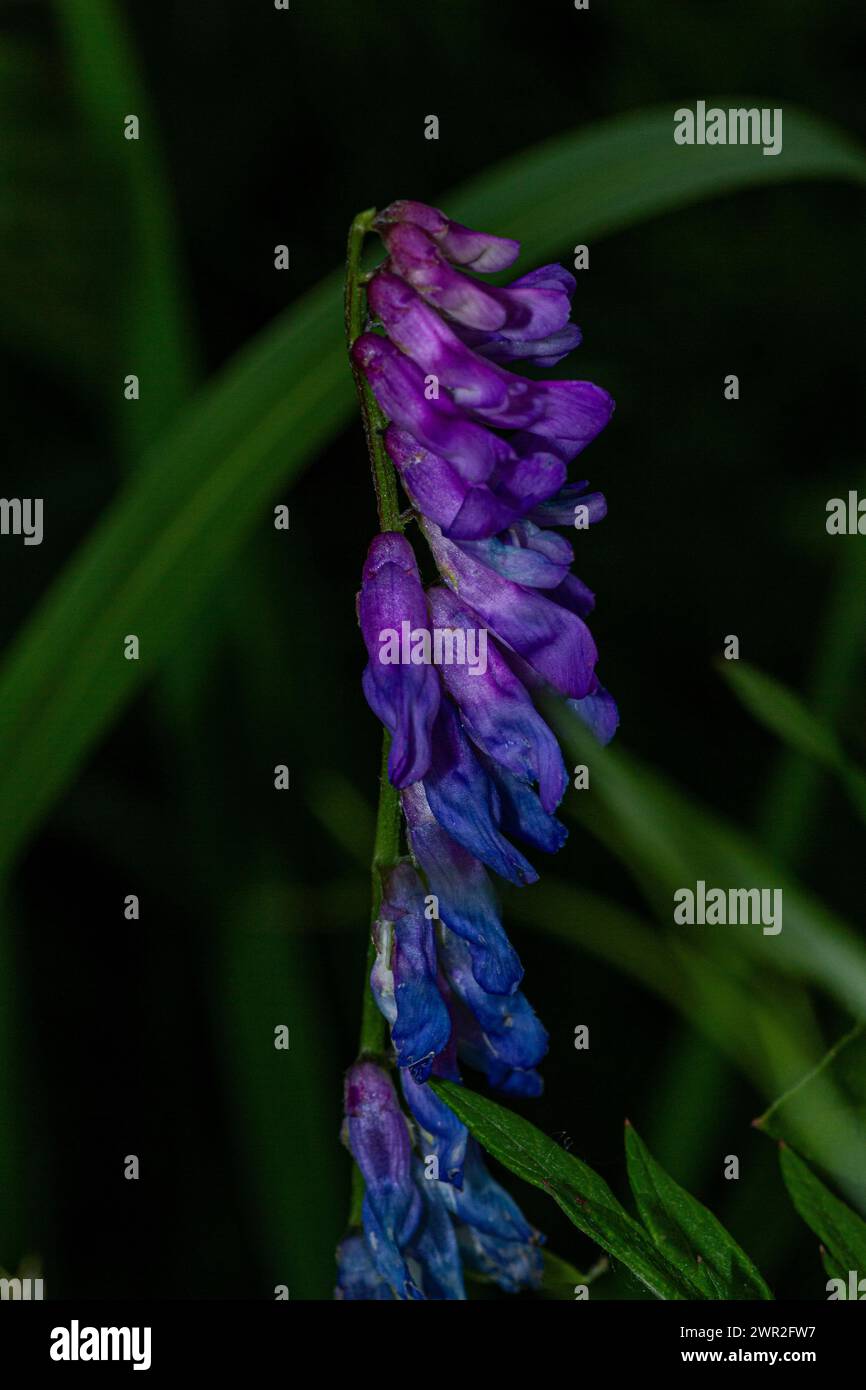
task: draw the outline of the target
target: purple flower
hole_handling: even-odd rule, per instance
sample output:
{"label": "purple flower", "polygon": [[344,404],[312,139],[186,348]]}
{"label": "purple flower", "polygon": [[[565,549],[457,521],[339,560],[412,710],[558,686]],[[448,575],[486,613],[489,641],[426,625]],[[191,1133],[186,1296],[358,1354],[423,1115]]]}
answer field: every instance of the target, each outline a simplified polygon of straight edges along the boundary
{"label": "purple flower", "polygon": [[[541,526],[565,526],[583,529],[590,524],[598,522],[606,516],[607,508],[605,499],[601,493],[587,493],[588,483],[586,480],[564,486],[561,491],[536,505],[528,515],[529,520]],[[579,509],[583,514],[578,518]]]}
{"label": "purple flower", "polygon": [[338,1279],[334,1298],[347,1301],[368,1300],[391,1300],[395,1297],[386,1281],[382,1278],[377,1269],[365,1237],[361,1234],[347,1236],[340,1244],[337,1251]]}
{"label": "purple flower", "polygon": [[[488,1251],[487,1268],[504,1288],[533,1287],[538,1281],[540,1262],[535,1245],[540,1238],[526,1222],[515,1203],[489,1176],[477,1149],[452,1116],[451,1143],[459,1153],[460,1183],[466,1178],[466,1194],[452,1181],[441,1181],[428,1157],[413,1154],[409,1130],[388,1075],[373,1062],[358,1062],[346,1076],[344,1137],[364,1177],[363,1230],[350,1232],[337,1249],[337,1298],[345,1300],[465,1299],[461,1252],[472,1230]],[[414,1103],[435,1128],[432,1108],[416,1097],[423,1090],[405,1074]],[[498,1252],[497,1241],[510,1248]]]}
{"label": "purple flower", "polygon": [[364,373],[383,411],[428,448],[450,461],[468,481],[482,482],[489,478],[498,462],[504,462],[510,455],[508,442],[474,422],[447,397],[430,397],[423,371],[385,338],[371,332],[360,336],[352,350],[353,359]]}
{"label": "purple flower", "polygon": [[533,448],[522,454],[512,450],[512,456],[497,465],[486,481],[468,481],[451,462],[424,447],[411,433],[391,425],[385,435],[386,448],[397,468],[407,493],[420,514],[441,526],[444,535],[450,538],[472,540],[493,536],[524,516],[528,510],[540,506],[558,496],[566,475],[566,466],[562,459],[546,448]]}
{"label": "purple flower", "polygon": [[500,912],[491,880],[484,866],[445,831],[431,811],[422,782],[403,791],[402,802],[412,852],[438,901],[440,919],[468,943],[474,976],[483,987],[494,993],[508,994],[517,988],[523,973],[522,966],[503,929]]}
{"label": "purple flower", "polygon": [[[452,991],[474,1017],[496,1059],[509,1070],[529,1071],[538,1065],[548,1049],[548,1035],[520,990],[508,995],[490,994],[479,985],[473,974],[468,947],[456,935],[444,928],[441,935],[440,950],[444,974]],[[476,1029],[472,1027],[465,1030],[470,1041],[476,1041]],[[458,1017],[456,1033],[460,1049],[462,1020]]]}
{"label": "purple flower", "polygon": [[[458,1186],[462,1185],[464,1164],[468,1132],[451,1110],[428,1085],[416,1082],[408,1068],[399,1071],[403,1093],[418,1130],[422,1155],[426,1162],[435,1157],[438,1179]],[[452,1043],[434,1062],[433,1075],[459,1083],[460,1079],[456,1061],[456,1042]]]}
{"label": "purple flower", "polygon": [[363,1217],[367,1242],[377,1271],[398,1297],[421,1297],[405,1261],[404,1252],[421,1219],[421,1202],[411,1175],[411,1148],[408,1126],[387,1073],[373,1063],[361,1061],[350,1068],[345,1081],[344,1101],[346,1141],[365,1181]]}
{"label": "purple flower", "polygon": [[464,1186],[461,1190],[441,1183],[433,1185],[431,1195],[449,1210],[457,1222],[459,1246],[470,1266],[490,1276],[508,1293],[540,1285],[543,1266],[539,1247],[543,1238],[529,1224],[512,1198],[488,1173],[475,1140],[470,1140],[467,1149]]}
{"label": "purple flower", "polygon": [[519,242],[487,233],[477,232],[451,220],[439,210],[419,202],[408,200],[399,200],[389,205],[376,219],[376,227],[382,231],[392,224],[406,223],[420,227],[434,240],[448,260],[456,264],[468,266],[476,271],[489,273],[507,268],[519,256]]}
{"label": "purple flower", "polygon": [[573,277],[559,266],[551,266],[506,288],[488,286],[453,268],[442,255],[432,238],[418,227],[403,222],[384,227],[382,235],[388,251],[390,269],[420,294],[431,305],[465,328],[497,333],[509,340],[545,338],[563,329],[570,316],[570,297],[576,287]]}
{"label": "purple flower", "polygon": [[[494,761],[525,782],[538,782],[542,806],[551,813],[562,799],[568,778],[557,740],[536,709],[525,687],[513,672],[495,644],[488,643],[486,671],[480,676],[463,665],[446,666],[441,670],[444,686],[459,708],[463,726],[473,743]],[[437,627],[469,629],[477,625],[477,618],[451,591],[442,587],[434,587],[427,593],[431,617]]]}
{"label": "purple flower", "polygon": [[614,699],[604,687],[598,684],[595,690],[582,700],[571,700],[567,702],[572,711],[578,715],[602,745],[609,743],[619,726],[619,713]]}
{"label": "purple flower", "polygon": [[394,531],[374,537],[365,564],[357,611],[369,659],[363,678],[364,695],[392,736],[387,775],[400,792],[409,855],[385,872],[370,984],[387,1024],[408,1119],[386,1072],[372,1061],[360,1061],[347,1077],[345,1137],[364,1176],[363,1233],[351,1232],[339,1249],[338,1298],[463,1299],[463,1263],[511,1290],[538,1286],[542,1269],[537,1236],[507,1193],[491,1177],[465,1127],[431,1087],[431,1076],[461,1084],[460,1064],[481,1070],[492,1087],[514,1096],[538,1096],[548,1036],[521,989],[523,968],[504,931],[491,875],[529,886],[539,877],[522,846],[552,854],[567,835],[556,814],[569,780],[555,735],[537,708],[538,697],[558,695],[604,743],[618,726],[617,706],[597,678],[597,649],[586,623],[596,598],[573,572],[575,535],[606,516],[605,498],[584,482],[567,483],[567,465],[602,431],[614,410],[609,394],[589,381],[529,379],[503,365],[526,358],[538,369],[557,363],[582,340],[569,318],[575,279],[559,265],[544,266],[499,287],[475,278],[513,265],[518,243],[465,227],[425,204],[404,200],[392,204],[374,219],[388,255],[367,286],[370,321],[351,351],[388,421],[383,438],[442,581],[423,585],[410,541]]}
{"label": "purple flower", "polygon": [[411,864],[397,864],[389,875],[377,925],[377,958],[371,982],[375,994],[387,997],[389,1004],[383,1009],[391,1024],[391,1037],[397,1052],[397,1066],[409,1068],[416,1081],[423,1082],[429,1074],[435,1057],[445,1049],[451,1036],[451,1020],[437,985],[437,958],[432,921],[426,913],[424,888]]}
{"label": "purple flower", "polygon": [[538,875],[519,850],[508,841],[500,830],[501,803],[494,783],[473,751],[454,708],[448,701],[442,701],[434,728],[432,763],[424,779],[424,791],[429,805],[441,827],[472,855],[508,881],[518,885],[537,881]]}
{"label": "purple flower", "polygon": [[589,630],[580,617],[541,593],[505,578],[470,554],[458,544],[447,540],[433,523],[425,522],[424,531],[443,578],[480,620],[556,690],[570,698],[581,699],[592,690],[597,651]]}
{"label": "purple flower", "polygon": [[389,775],[394,786],[406,786],[417,780],[429,766],[431,755],[431,733],[439,705],[439,685],[435,672],[428,666],[388,662],[384,634],[402,632],[402,622],[408,622],[412,630],[427,628],[427,606],[413,551],[404,537],[394,532],[376,536],[370,546],[364,568],[358,607],[360,625],[370,659],[361,681],[369,705],[394,736],[389,756]]}
{"label": "purple flower", "polygon": [[[614,405],[606,392],[586,381],[537,382],[512,374],[474,354],[425,301],[394,274],[380,270],[371,283],[368,292],[370,306],[381,321],[391,342],[429,377],[449,390],[451,402],[479,421],[499,429],[526,430],[554,441],[553,446],[567,462],[598,434],[609,420]],[[413,390],[418,390],[415,374],[407,373]]]}

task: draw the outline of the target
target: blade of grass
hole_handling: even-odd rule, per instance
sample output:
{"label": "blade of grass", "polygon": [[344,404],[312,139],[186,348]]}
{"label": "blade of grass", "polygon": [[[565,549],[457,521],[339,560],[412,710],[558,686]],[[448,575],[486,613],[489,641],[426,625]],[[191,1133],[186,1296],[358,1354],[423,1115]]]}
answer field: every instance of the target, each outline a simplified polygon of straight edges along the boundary
{"label": "blade of grass", "polygon": [[794,751],[819,764],[835,774],[843,784],[858,814],[866,821],[866,774],[850,763],[833,729],[820,718],[811,712],[805,703],[782,683],[744,662],[723,662],[718,663],[719,669],[735,693],[750,713]]}
{"label": "blade of grass", "polygon": [[757,1128],[776,1139],[793,1145],[807,1158],[821,1164],[862,1212],[866,1212],[866,1178],[862,1157],[866,1149],[866,1029],[860,1025],[840,1039],[813,1068],[807,1071],[754,1122]]}
{"label": "blade of grass", "polygon": [[689,1282],[659,1251],[641,1225],[627,1211],[601,1176],[516,1113],[455,1083],[431,1080],[432,1087],[489,1153],[516,1175],[553,1198],[572,1222],[613,1258],[623,1263],[656,1298],[679,1300],[695,1296]]}
{"label": "blade of grass", "polygon": [[[711,887],[780,888],[783,894],[783,929],[776,935],[765,935],[761,926],[726,926],[724,932],[735,935],[736,946],[765,968],[818,984],[856,1018],[866,1014],[866,947],[851,927],[784,872],[749,837],[622,749],[600,748],[574,715],[556,712],[555,721],[576,759],[591,765],[594,789],[617,832],[617,842],[611,844],[644,885],[651,884],[651,899],[666,919],[673,921],[673,891],[702,879]],[[596,797],[589,804],[585,799],[571,802],[572,812],[595,834],[600,830]],[[692,927],[680,930],[705,933],[706,928]]]}
{"label": "blade of grass", "polygon": [[[862,634],[866,625],[866,570],[857,544],[841,547],[827,614],[818,628],[808,698],[811,708],[821,711],[823,720],[833,730],[852,700],[852,693],[863,668]],[[762,836],[769,850],[786,863],[794,863],[807,849],[808,830],[820,808],[823,777],[820,769],[798,749],[785,748],[780,755],[777,766],[768,780],[760,822]]]}
{"label": "blade of grass", "polygon": [[[133,404],[124,400],[121,389],[122,377],[106,383],[106,396],[116,415],[120,434],[132,456],[139,456],[145,445],[155,440],[190,395],[198,375],[198,356],[185,281],[180,269],[179,243],[156,122],[122,11],[112,0],[54,0],[54,9],[68,57],[68,68],[88,132],[90,151],[115,174],[115,187],[125,201],[130,241],[125,250],[122,281],[116,288],[123,304],[121,350],[126,359],[124,372],[140,376],[141,398]],[[124,138],[124,117],[136,114],[141,125],[138,141]]]}
{"label": "blade of grass", "polygon": [[[333,1253],[341,1233],[342,1194],[346,1183],[336,1141],[340,1120],[333,1079],[339,1074],[331,1040],[335,1031],[323,1025],[309,937],[291,929],[292,896],[285,893],[281,882],[258,865],[247,889],[222,917],[219,989],[225,1045],[221,1050],[229,1065],[228,1087],[250,1183],[254,1218],[265,1260],[266,1285],[261,1296],[272,1298],[275,1284],[287,1284],[291,1298],[326,1299],[332,1295]],[[273,1030],[280,1024],[289,1028],[289,1049],[276,1049]]]}

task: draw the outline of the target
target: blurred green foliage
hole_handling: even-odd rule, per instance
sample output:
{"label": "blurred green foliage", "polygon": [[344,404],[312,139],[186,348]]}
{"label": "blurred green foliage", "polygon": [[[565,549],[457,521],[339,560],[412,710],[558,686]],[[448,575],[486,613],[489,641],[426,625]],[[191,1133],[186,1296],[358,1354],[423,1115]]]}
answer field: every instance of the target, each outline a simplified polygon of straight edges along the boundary
{"label": "blurred green foliage", "polygon": [[[592,764],[592,794],[572,793],[573,840],[534,891],[507,896],[531,998],[553,1033],[545,1099],[531,1113],[541,1130],[567,1130],[598,1172],[620,1164],[613,1122],[634,1112],[666,1170],[708,1202],[782,1295],[823,1296],[808,1237],[787,1205],[769,1146],[747,1121],[780,1096],[761,1126],[798,1147],[862,1210],[862,1109],[831,1051],[866,1005],[866,951],[857,919],[860,825],[824,777],[828,769],[862,810],[862,656],[866,579],[859,542],[823,533],[823,500],[858,483],[845,408],[856,389],[860,313],[854,286],[865,160],[845,127],[863,129],[847,24],[789,4],[673,6],[660,30],[634,5],[594,16],[577,39],[568,13],[528,37],[518,4],[440,5],[416,18],[400,7],[294,6],[289,23],[227,2],[173,12],[104,0],[12,5],[0,46],[2,335],[11,444],[6,493],[45,496],[47,537],[40,550],[0,551],[5,602],[0,725],[0,1258],[8,1268],[38,1249],[51,1293],[266,1296],[286,1282],[293,1297],[326,1297],[347,1201],[348,1164],[338,1145],[341,1068],[351,1059],[365,946],[367,871],[379,739],[359,694],[352,594],[375,514],[341,339],[339,255],[357,208],[402,195],[431,199],[454,216],[524,240],[522,269],[589,240],[593,267],[579,287],[583,374],[612,388],[620,409],[585,463],[612,513],[577,565],[598,592],[603,675],[623,707],[619,742],[602,756],[571,728],[575,758]],[[784,156],[767,160],[750,148],[677,151],[670,137],[672,107],[733,86],[785,107]],[[669,893],[699,878],[725,885],[785,885],[782,934],[674,934]],[[585,1270],[598,1258],[591,1245],[531,1193],[526,1204],[557,1252]],[[466,52],[481,51],[511,102],[483,111]],[[734,630],[754,668],[724,669],[747,714],[729,697],[710,660]],[[373,72],[413,71],[383,102]],[[443,141],[425,148],[423,111],[441,113]],[[592,1297],[635,1296],[613,1275],[599,1279]],[[120,1177],[125,1152],[143,1157],[137,1191]],[[270,506],[291,503],[291,532],[274,533]],[[722,1154],[742,1155],[740,1183],[722,1182]],[[743,399],[725,405],[720,382],[738,370]],[[590,1053],[570,1047],[575,1022],[591,1024]],[[292,248],[290,276],[272,270],[275,243]],[[273,792],[273,766],[291,765],[292,792]],[[126,893],[141,894],[141,922],[123,920]],[[123,141],[123,116],[138,113],[143,138]],[[141,637],[141,661],[121,659],[127,632]],[[140,374],[141,401],[123,401],[123,378]],[[271,1046],[277,1023],[292,1031],[286,1056]]]}

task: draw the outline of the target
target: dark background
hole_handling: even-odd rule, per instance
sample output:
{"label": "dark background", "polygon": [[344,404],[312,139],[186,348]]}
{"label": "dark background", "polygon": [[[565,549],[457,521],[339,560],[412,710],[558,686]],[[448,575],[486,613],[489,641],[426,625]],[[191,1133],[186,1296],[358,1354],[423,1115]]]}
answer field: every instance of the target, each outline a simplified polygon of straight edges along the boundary
{"label": "dark background", "polygon": [[[204,610],[186,644],[208,646],[207,681],[184,718],[183,663],[131,705],[26,852],[8,896],[10,971],[18,1003],[16,1184],[0,1197],[0,1265],[38,1254],[51,1296],[270,1297],[277,1282],[299,1297],[326,1297],[348,1201],[349,1161],[339,1144],[341,1075],[356,1047],[368,905],[366,869],[380,738],[362,698],[353,593],[376,518],[360,429],[354,426],[287,491],[292,532],[274,533],[269,513],[226,584],[236,601]],[[739,823],[774,826],[786,808],[773,800],[777,744],[742,712],[713,666],[727,633],[739,634],[743,656],[801,689],[813,668],[836,556],[823,528],[825,499],[857,486],[862,466],[853,405],[862,382],[862,229],[854,190],[818,182],[751,191],[662,217],[595,243],[574,304],[584,335],[578,373],[608,387],[619,403],[613,423],[582,461],[611,512],[582,548],[582,576],[596,592],[601,676],[620,701],[624,744]],[[162,141],[203,374],[209,374],[341,260],[347,226],[357,210],[405,196],[436,202],[446,189],[535,141],[647,104],[754,92],[765,106],[795,103],[862,135],[865,94],[852,56],[864,37],[862,7],[802,0],[600,3],[577,15],[569,3],[294,3],[286,16],[263,0],[121,4]],[[7,180],[2,395],[5,496],[44,496],[49,524],[42,547],[0,546],[4,642],[11,636],[119,487],[125,468],[101,394],[113,353],[111,306],[127,270],[123,215],[81,119],[54,7],[36,1],[4,4],[4,112],[14,134],[29,115],[59,143],[50,202]],[[781,1297],[823,1297],[814,1239],[797,1221],[779,1182],[772,1145],[748,1126],[766,1101],[664,1004],[593,958],[514,927],[530,997],[552,1033],[545,1097],[528,1111],[624,1192],[621,1122],[627,1114],[664,1162],[733,1229]],[[856,830],[837,793],[823,786],[796,852],[795,871],[856,924],[862,891]],[[575,830],[554,872],[636,906],[637,892],[593,838]],[[581,1264],[593,1251],[539,1192],[517,1194],[557,1251]],[[864,749],[861,696],[842,711],[842,728],[856,754]],[[274,1054],[270,1039],[275,1022],[291,1026],[291,1053]],[[724,1183],[721,1155],[740,1153],[744,1180]],[[291,792],[274,793],[272,767],[291,766]],[[291,272],[273,270],[273,246],[291,245]],[[141,921],[124,921],[123,897],[141,894]],[[590,1024],[591,1051],[573,1051],[575,1024]],[[722,400],[726,373],[740,375],[740,402]],[[123,1180],[123,1158],[140,1156],[140,1182]],[[440,116],[440,141],[423,139],[425,114]],[[847,1021],[827,1016],[828,1043]]]}

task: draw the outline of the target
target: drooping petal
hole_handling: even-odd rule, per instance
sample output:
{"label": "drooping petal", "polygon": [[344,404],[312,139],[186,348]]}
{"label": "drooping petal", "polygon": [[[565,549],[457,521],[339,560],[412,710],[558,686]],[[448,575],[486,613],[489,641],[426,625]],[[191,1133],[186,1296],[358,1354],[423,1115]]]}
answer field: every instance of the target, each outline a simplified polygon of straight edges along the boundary
{"label": "drooping petal", "polygon": [[608,392],[587,381],[533,381],[485,360],[471,350],[429,305],[399,277],[382,270],[373,278],[368,293],[371,306],[382,322],[390,339],[426,374],[431,374],[451,393],[452,402],[481,423],[503,430],[525,430],[552,441],[557,451],[567,462],[578,454],[607,425],[615,405]]}
{"label": "drooping petal", "polygon": [[508,881],[519,885],[536,881],[538,875],[525,858],[498,830],[499,800],[492,781],[476,757],[461,727],[456,713],[448,701],[442,700],[433,735],[433,756],[429,770],[424,779],[424,790],[431,811],[443,829],[472,855]]}
{"label": "drooping petal", "polygon": [[472,534],[491,534],[510,524],[522,511],[506,500],[501,500],[487,483],[473,483],[466,480],[455,466],[442,457],[426,449],[407,431],[391,426],[386,431],[385,440],[387,451],[397,467],[404,486],[410,498],[419,511],[433,520],[449,533],[455,526],[462,535],[470,515],[469,528]]}
{"label": "drooping petal", "polygon": [[555,495],[541,503],[528,514],[528,519],[542,526],[566,526],[580,530],[603,519],[607,513],[607,504],[603,494],[597,492],[587,493],[588,482],[584,480],[566,485]]}
{"label": "drooping petal", "polygon": [[508,307],[506,322],[499,330],[504,337],[519,341],[544,339],[565,329],[569,321],[572,296],[577,284],[573,276],[559,264],[554,263],[536,269],[511,282],[510,286],[494,291]]}
{"label": "drooping petal", "polygon": [[511,456],[510,447],[506,441],[473,421],[451,401],[447,394],[430,398],[430,387],[421,368],[384,337],[368,332],[359,336],[352,349],[352,357],[364,374],[384,413],[426,447],[450,461],[468,481],[484,481],[490,476],[497,462]]}
{"label": "drooping petal", "polygon": [[[521,440],[519,436],[511,436],[512,455],[498,465],[491,483],[496,495],[513,508],[517,517],[522,517],[539,502],[553,495],[561,485],[556,479],[565,477],[566,470],[563,460],[542,441],[533,436],[528,436]],[[476,538],[467,530],[462,533],[468,538]]]}
{"label": "drooping petal", "polygon": [[[552,812],[561,800],[567,785],[568,777],[557,740],[536,709],[524,686],[514,674],[494,642],[489,641],[486,648],[486,672],[477,674],[465,665],[443,665],[441,675],[446,688],[459,707],[464,728],[474,743],[493,760],[526,782],[538,782],[540,799],[545,811]],[[438,628],[471,629],[478,620],[450,590],[437,585],[427,593],[433,622]]]}
{"label": "drooping petal", "polygon": [[581,700],[568,700],[567,704],[589,728],[601,744],[608,744],[615,734],[619,724],[619,713],[615,700],[600,683],[593,692]]}
{"label": "drooping petal", "polygon": [[[564,701],[587,725],[601,743],[607,743],[612,739],[619,725],[619,714],[615,700],[595,677],[589,694],[580,700],[570,699]],[[555,694],[551,686],[524,660],[513,651],[503,650],[502,654],[511,669],[525,687],[540,696]],[[585,605],[584,611],[589,611],[594,601],[593,597],[579,581],[575,581],[577,588],[584,591],[591,601]]]}
{"label": "drooping petal", "polygon": [[404,537],[393,531],[376,536],[370,546],[364,568],[358,607],[360,625],[370,660],[362,678],[364,693],[371,708],[393,735],[389,759],[389,778],[397,788],[418,780],[428,768],[431,757],[431,731],[439,706],[439,682],[434,670],[428,665],[389,660],[395,653],[388,633],[399,643],[406,623],[409,631],[429,630],[426,600],[411,547]]}
{"label": "drooping petal", "polygon": [[543,1079],[535,1068],[513,1068],[498,1055],[494,1044],[483,1031],[469,1010],[465,1010],[460,1022],[461,1035],[459,1041],[458,1054],[462,1062],[485,1076],[491,1088],[501,1093],[527,1099],[537,1098],[544,1092]]}
{"label": "drooping petal", "polygon": [[[408,1069],[401,1069],[400,1076],[403,1092],[412,1115],[419,1129],[425,1163],[431,1156],[437,1160],[439,1180],[461,1186],[468,1132],[453,1112],[435,1093],[429,1085],[416,1082]],[[434,1062],[433,1075],[460,1082],[456,1058],[456,1045],[452,1042]]]}
{"label": "drooping petal", "polygon": [[391,1028],[392,1041],[397,1052],[398,1066],[409,1068],[417,1081],[423,1082],[430,1073],[435,1056],[447,1046],[451,1033],[451,1023],[447,1007],[437,985],[437,962],[433,921],[426,916],[424,889],[414,869],[408,863],[399,863],[389,873],[379,914],[380,920],[393,923],[393,949],[392,956],[393,994],[396,1016]]}
{"label": "drooping petal", "polygon": [[569,573],[554,590],[550,591],[549,596],[553,601],[582,619],[588,617],[595,607],[595,595],[579,577]]}
{"label": "drooping petal", "polygon": [[394,1299],[394,1294],[378,1272],[364,1237],[361,1233],[347,1236],[338,1246],[336,1258],[337,1264],[337,1284],[334,1295],[337,1300],[354,1301],[365,1300],[386,1301]]}
{"label": "drooping petal", "polygon": [[491,361],[502,363],[525,360],[540,368],[556,365],[582,342],[582,332],[576,324],[567,323],[564,327],[555,332],[540,338],[531,339],[514,336],[507,337],[497,332],[486,332],[458,327],[457,331],[465,343],[476,352]]}
{"label": "drooping petal", "polygon": [[500,576],[443,536],[439,528],[427,522],[424,529],[442,576],[459,596],[499,638],[516,652],[560,693],[580,700],[592,689],[597,651],[591,635],[581,619],[537,592],[516,584]]}
{"label": "drooping petal", "polygon": [[586,381],[553,381],[536,383],[533,398],[538,413],[525,425],[529,432],[550,441],[566,461],[570,461],[592,442],[608,423],[615,408],[614,400],[604,389]]}
{"label": "drooping petal", "polygon": [[459,1249],[467,1266],[495,1282],[506,1293],[518,1293],[525,1289],[536,1289],[540,1286],[543,1274],[543,1261],[541,1250],[535,1245],[513,1241],[500,1240],[470,1226],[459,1226],[457,1232]]}
{"label": "drooping petal", "polygon": [[528,1222],[515,1201],[491,1176],[485,1165],[477,1141],[470,1139],[467,1149],[464,1186],[462,1190],[440,1183],[430,1192],[449,1209],[459,1221],[498,1240],[533,1245],[540,1240],[539,1234]]}
{"label": "drooping petal", "polygon": [[[384,269],[376,274],[368,287],[368,305],[382,323],[390,340],[426,374],[435,375],[439,383],[451,392],[454,403],[465,410],[498,412],[507,406],[512,383],[520,381],[471,352],[435,310],[430,307],[405,281]],[[524,411],[527,421],[533,419],[537,412],[530,408]]]}
{"label": "drooping petal", "polygon": [[365,1180],[363,1219],[368,1245],[377,1270],[399,1299],[420,1297],[402,1252],[416,1229],[421,1215],[420,1199],[411,1177],[411,1148],[407,1123],[400,1109],[392,1083],[386,1073],[372,1062],[357,1062],[346,1074],[344,1100],[346,1141]]}
{"label": "drooping petal", "polygon": [[[530,1070],[538,1065],[548,1050],[548,1035],[523,994],[519,991],[509,996],[488,994],[474,979],[467,945],[446,928],[442,933],[440,946],[443,968],[452,991],[472,1013],[491,1050],[502,1065],[510,1069]],[[464,1032],[462,1017],[458,1017],[459,1042]],[[470,1032],[469,1041],[475,1041]]]}
{"label": "drooping petal", "polygon": [[438,209],[413,200],[397,200],[378,214],[374,225],[380,230],[388,225],[403,222],[420,227],[431,236],[447,259],[453,263],[465,266],[479,273],[492,273],[507,268],[519,255],[520,243],[514,240],[472,230],[450,219]]}
{"label": "drooping petal", "polygon": [[385,433],[386,447],[400,474],[404,487],[416,508],[442,528],[444,534],[457,539],[476,539],[494,535],[526,515],[527,511],[558,492],[565,474],[565,463],[549,451],[536,451],[524,456],[514,455],[498,465],[488,482],[474,483],[467,481],[452,463],[425,448],[408,432],[392,425]]}
{"label": "drooping petal", "polygon": [[389,252],[391,270],[407,282],[429,303],[462,326],[521,339],[543,338],[564,328],[569,318],[574,279],[559,266],[546,267],[503,288],[485,285],[452,268],[440,253],[432,238],[420,228],[403,223],[384,229],[383,237]]}
{"label": "drooping petal", "polygon": [[368,289],[369,306],[382,322],[390,340],[419,367],[425,382],[430,374],[451,393],[452,402],[480,422],[498,429],[523,429],[554,442],[556,450],[567,462],[598,434],[610,417],[614,405],[607,392],[586,381],[532,381],[486,361],[470,350],[443,320],[402,278],[382,269],[374,277]]}
{"label": "drooping petal", "polygon": [[503,766],[482,754],[482,760],[496,786],[500,801],[500,823],[507,833],[547,853],[557,853],[567,838],[567,831],[564,825],[546,811],[535,791],[522,780],[514,775]]}
{"label": "drooping petal", "polygon": [[469,542],[461,541],[461,549],[497,573],[514,582],[530,588],[556,589],[567,576],[574,559],[574,552],[569,542],[555,532],[542,529],[529,521],[518,521],[502,534],[483,540]]}
{"label": "drooping petal", "polygon": [[423,1165],[415,1163],[415,1177],[422,1201],[422,1217],[412,1243],[412,1253],[420,1264],[425,1295],[430,1300],[464,1300],[466,1296],[463,1281],[462,1264],[455,1230],[446,1207],[431,1194],[431,1183],[436,1180],[426,1178]]}
{"label": "drooping petal", "polygon": [[362,1204],[362,1219],[366,1240],[376,1267],[399,1300],[416,1300],[424,1297],[402,1252],[420,1221],[420,1200],[416,1191],[412,1194],[417,1203],[417,1210],[412,1207],[402,1227],[395,1227],[392,1206],[381,1199],[374,1198],[367,1189]]}
{"label": "drooping petal", "polygon": [[502,330],[507,319],[506,306],[496,299],[493,287],[485,285],[456,270],[446,261],[429,235],[416,226],[399,223],[383,229],[382,236],[389,253],[388,268],[417,291],[427,302],[459,322],[486,331]]}
{"label": "drooping petal", "polygon": [[474,976],[484,988],[496,993],[508,994],[517,988],[523,973],[519,959],[509,942],[502,926],[500,911],[490,879],[484,866],[443,829],[431,811],[422,784],[418,783],[402,792],[402,803],[407,822],[412,851],[427,879],[431,892],[438,897],[440,919],[468,943]]}

